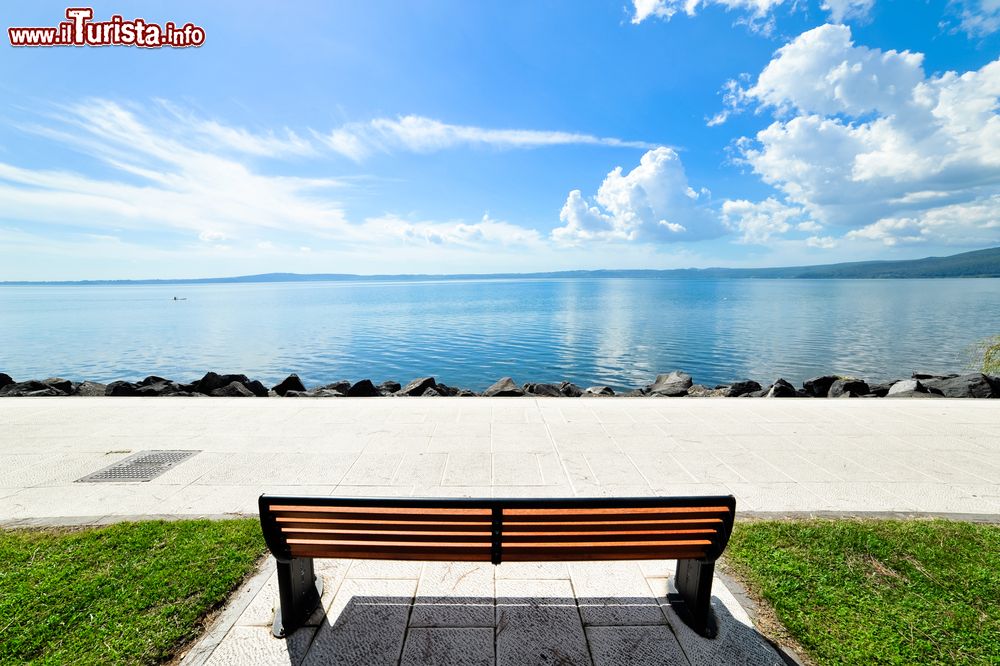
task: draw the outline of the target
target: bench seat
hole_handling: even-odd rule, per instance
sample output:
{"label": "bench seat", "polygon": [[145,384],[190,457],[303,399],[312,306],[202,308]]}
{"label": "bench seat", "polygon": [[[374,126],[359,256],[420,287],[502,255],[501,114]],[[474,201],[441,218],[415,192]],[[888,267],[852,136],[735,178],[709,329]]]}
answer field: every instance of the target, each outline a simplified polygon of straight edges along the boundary
{"label": "bench seat", "polygon": [[281,637],[301,626],[320,603],[322,581],[314,575],[314,558],[492,562],[529,562],[678,559],[677,573],[669,600],[683,620],[703,636],[714,636],[716,628],[710,602],[714,564],[728,543],[734,521],[735,503],[733,496],[683,497],[530,499],[516,498],[479,499],[302,497],[262,495],[259,500],[260,519],[265,541],[277,561],[280,605],[275,615],[273,634]]}

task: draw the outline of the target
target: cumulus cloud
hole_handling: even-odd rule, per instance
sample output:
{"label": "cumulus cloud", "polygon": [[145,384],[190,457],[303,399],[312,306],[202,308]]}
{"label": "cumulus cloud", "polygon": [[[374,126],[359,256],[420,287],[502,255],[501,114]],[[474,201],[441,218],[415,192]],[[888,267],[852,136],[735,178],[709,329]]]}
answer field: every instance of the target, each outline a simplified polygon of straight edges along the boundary
{"label": "cumulus cloud", "polygon": [[593,200],[589,202],[578,189],[570,192],[560,214],[563,225],[553,230],[552,237],[560,243],[574,243],[593,240],[669,242],[710,238],[720,236],[725,230],[703,200],[710,196],[707,190],[696,191],[690,186],[678,153],[669,148],[661,147],[646,152],[640,160],[639,165],[626,174],[620,166],[611,171],[604,180]]}
{"label": "cumulus cloud", "polygon": [[771,237],[785,234],[795,227],[813,229],[820,227],[811,221],[794,224],[803,217],[804,211],[800,208],[786,205],[773,198],[769,198],[761,202],[753,202],[746,200],[728,200],[723,203],[722,210],[723,223],[732,231],[740,233],[740,242],[751,244],[765,244]]}
{"label": "cumulus cloud", "polygon": [[[638,24],[651,17],[669,20],[678,13],[682,12],[688,16],[695,16],[700,9],[709,6],[718,6],[730,11],[738,11],[744,13],[744,18],[740,20],[754,29],[769,33],[773,28],[772,14],[775,7],[785,4],[793,8],[797,5],[794,0],[787,1],[783,0],[633,0],[633,15],[631,20],[633,24]],[[824,0],[821,6],[823,10],[827,11],[834,22],[866,17],[874,5],[874,0]],[[987,3],[995,0],[982,0]]]}
{"label": "cumulus cloud", "polygon": [[360,160],[377,152],[391,152],[399,150],[424,153],[462,146],[490,147],[504,149],[518,149],[565,145],[587,145],[649,149],[654,146],[646,142],[624,140],[612,137],[600,137],[588,134],[560,131],[547,131],[524,129],[496,129],[465,125],[450,124],[417,115],[407,115],[397,118],[378,118],[362,123],[348,123],[327,133],[317,135],[329,148],[354,160]]}
{"label": "cumulus cloud", "polygon": [[903,242],[988,243],[1000,240],[996,226],[988,220],[999,215],[997,196],[1000,191],[1000,119],[997,100],[1000,95],[1000,58],[974,71],[926,76],[921,53],[876,50],[854,44],[849,26],[825,25],[809,31],[782,47],[754,83],[733,94],[741,103],[774,112],[775,120],[752,139],[737,141],[742,160],[767,183],[781,192],[787,205],[801,208],[812,221],[856,231],[847,238]]}

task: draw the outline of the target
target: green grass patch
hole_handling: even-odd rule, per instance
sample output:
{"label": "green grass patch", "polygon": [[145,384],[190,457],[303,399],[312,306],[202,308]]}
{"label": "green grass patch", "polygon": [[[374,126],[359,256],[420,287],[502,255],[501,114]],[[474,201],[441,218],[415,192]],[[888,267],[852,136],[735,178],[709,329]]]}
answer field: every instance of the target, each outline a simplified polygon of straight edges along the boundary
{"label": "green grass patch", "polygon": [[815,520],[811,521],[773,521],[737,524],[727,552],[727,562],[754,594],[766,600],[789,633],[817,664],[1000,664],[1000,526],[933,520],[895,521]]}
{"label": "green grass patch", "polygon": [[156,664],[171,658],[179,647],[199,634],[203,617],[221,603],[253,568],[265,550],[257,520],[193,521],[156,521],[118,524],[98,529],[0,531],[0,663]]}

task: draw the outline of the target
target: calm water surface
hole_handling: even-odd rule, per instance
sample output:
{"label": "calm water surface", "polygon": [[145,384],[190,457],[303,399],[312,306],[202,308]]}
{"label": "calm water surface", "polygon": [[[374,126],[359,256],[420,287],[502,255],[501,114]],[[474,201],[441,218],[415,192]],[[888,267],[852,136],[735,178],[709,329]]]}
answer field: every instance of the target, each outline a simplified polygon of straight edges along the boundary
{"label": "calm water surface", "polygon": [[796,383],[816,374],[835,372],[879,380],[907,376],[913,371],[958,371],[967,365],[970,344],[1000,332],[1000,279],[948,280],[693,280],[605,278],[412,282],[93,286],[0,286],[0,369],[19,380],[57,375],[76,380],[139,379],[151,373],[187,381],[209,370],[244,373],[270,383],[296,371],[309,386],[344,378],[405,381],[430,373],[447,384],[482,390],[500,376],[511,375],[519,382],[571,380],[583,386],[605,383],[619,389],[647,384],[657,372],[680,368],[692,373],[696,382],[712,385],[743,377],[769,381],[781,376]]}

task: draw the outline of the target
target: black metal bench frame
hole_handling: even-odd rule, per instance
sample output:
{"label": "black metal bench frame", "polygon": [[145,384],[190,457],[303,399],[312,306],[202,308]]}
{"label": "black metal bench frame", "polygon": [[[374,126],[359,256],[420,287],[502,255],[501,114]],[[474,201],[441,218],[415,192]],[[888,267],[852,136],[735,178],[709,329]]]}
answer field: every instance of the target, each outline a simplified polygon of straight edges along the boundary
{"label": "black metal bench frame", "polygon": [[[504,509],[598,509],[683,508],[722,506],[728,508],[728,513],[704,557],[695,559],[678,558],[676,572],[668,599],[680,618],[700,635],[713,639],[717,633],[717,624],[711,608],[711,591],[716,561],[721,555],[729,541],[735,516],[735,498],[731,496],[587,498],[492,498],[389,498],[284,496],[263,494],[259,499],[260,521],[265,542],[277,562],[280,607],[276,609],[272,631],[275,637],[284,637],[304,624],[320,604],[323,589],[322,578],[315,575],[312,557],[293,557],[275,516],[270,509],[272,504],[292,504],[301,506],[334,507],[434,509],[489,509],[492,513],[491,562],[496,565],[504,561],[503,515]],[[625,557],[598,557],[605,561],[636,559]],[[569,559],[547,561],[573,561]]]}

